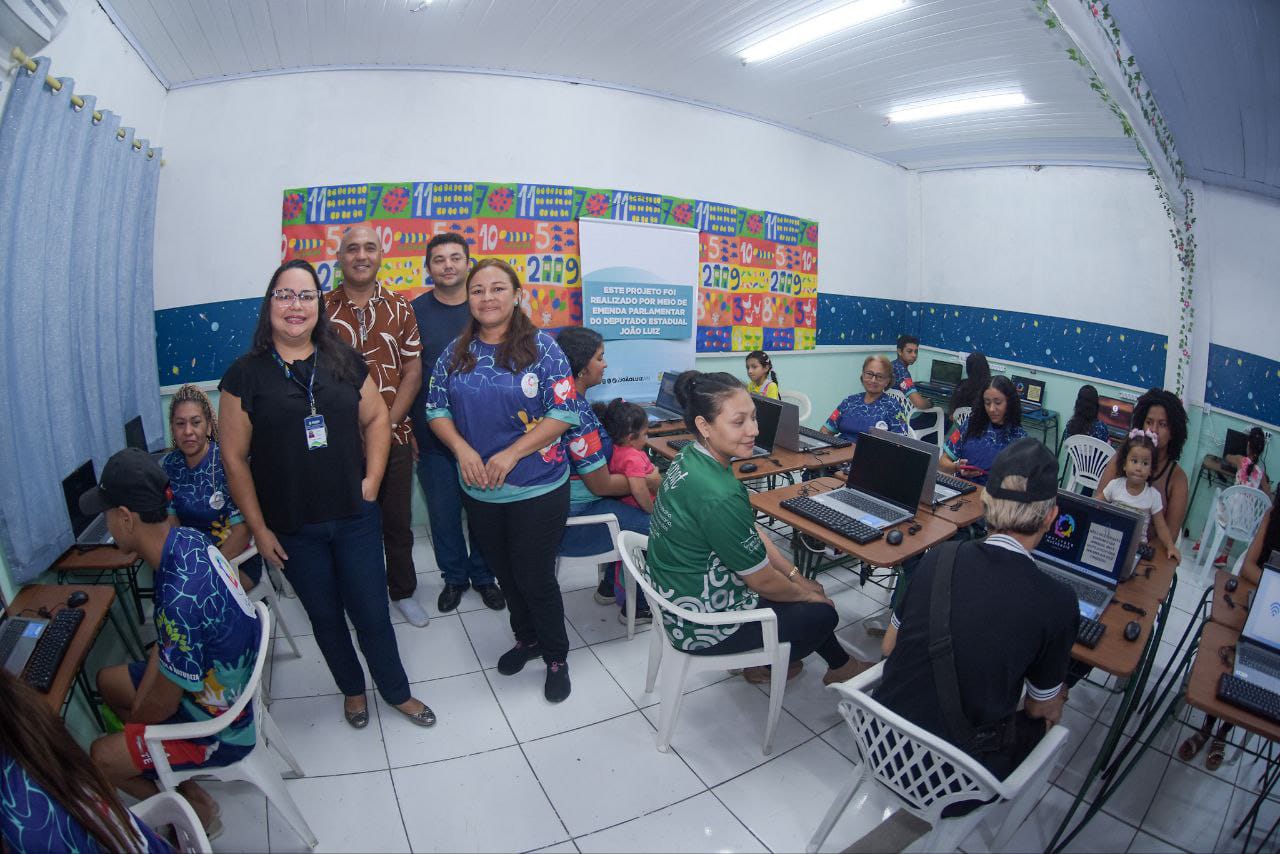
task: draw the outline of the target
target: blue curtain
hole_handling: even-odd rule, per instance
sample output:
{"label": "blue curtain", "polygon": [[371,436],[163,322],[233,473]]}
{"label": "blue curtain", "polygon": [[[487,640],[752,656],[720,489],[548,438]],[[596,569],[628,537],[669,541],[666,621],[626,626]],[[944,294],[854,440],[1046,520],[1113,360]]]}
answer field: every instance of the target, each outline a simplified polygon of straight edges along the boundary
{"label": "blue curtain", "polygon": [[90,457],[99,475],[108,456],[125,445],[124,423],[140,414],[149,443],[156,448],[164,435],[156,367],[152,275],[155,204],[161,153],[134,150],[132,130],[118,140],[119,118],[104,110],[102,122],[93,122],[94,100],[90,95],[80,110],[70,103],[75,81],[64,78],[57,94],[43,83],[51,62],[43,57],[34,73],[19,70],[0,124],[0,367],[0,541],[15,582],[22,583],[42,573],[74,542],[60,481]]}

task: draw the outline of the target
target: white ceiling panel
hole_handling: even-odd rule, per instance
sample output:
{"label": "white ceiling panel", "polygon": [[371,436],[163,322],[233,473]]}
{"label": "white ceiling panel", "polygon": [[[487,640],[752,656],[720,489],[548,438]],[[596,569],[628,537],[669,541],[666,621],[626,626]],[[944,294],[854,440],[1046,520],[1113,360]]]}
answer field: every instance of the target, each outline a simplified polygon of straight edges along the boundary
{"label": "white ceiling panel", "polygon": [[[415,12],[422,0],[103,0],[103,4],[169,88],[206,84],[239,76],[317,68],[386,66],[486,70],[578,80],[679,98],[763,119],[908,167],[922,169],[1006,163],[1095,163],[1141,166],[1139,155],[1093,92],[1083,71],[1066,57],[1063,37],[1045,27],[1030,0],[909,0],[904,9],[765,62],[746,66],[736,57],[739,50],[798,21],[840,4],[836,0],[650,0],[630,4],[607,0],[437,0]],[[889,126],[884,116],[892,109],[934,99],[1021,89],[1032,103],[1007,112]]]}

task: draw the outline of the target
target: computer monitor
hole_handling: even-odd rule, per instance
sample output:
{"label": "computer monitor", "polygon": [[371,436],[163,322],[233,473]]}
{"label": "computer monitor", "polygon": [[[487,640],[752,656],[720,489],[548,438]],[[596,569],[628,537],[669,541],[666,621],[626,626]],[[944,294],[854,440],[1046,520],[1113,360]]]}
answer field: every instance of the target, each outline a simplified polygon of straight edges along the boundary
{"label": "computer monitor", "polygon": [[1045,381],[1014,375],[1011,380],[1023,404],[1025,409],[1040,409],[1043,405],[1045,386]]}
{"label": "computer monitor", "polygon": [[848,474],[848,486],[874,495],[914,514],[921,497],[923,484],[928,472],[931,457],[929,453],[889,441],[872,433],[860,433]]}
{"label": "computer monitor", "polygon": [[655,404],[664,409],[678,413],[683,411],[675,394],[675,383],[680,373],[676,371],[663,371],[660,376],[660,382]]}
{"label": "computer monitor", "polygon": [[1244,455],[1247,450],[1247,445],[1248,437],[1246,433],[1232,429],[1227,429],[1222,456],[1225,458],[1229,455]]}
{"label": "computer monitor", "polygon": [[937,444],[922,441],[906,435],[897,434],[878,428],[873,428],[868,434],[884,440],[891,443],[919,451],[929,456],[929,464],[921,484],[919,503],[926,507],[931,507],[934,503],[934,493],[936,484],[937,462],[940,456],[941,450]]}
{"label": "computer monitor", "polygon": [[62,480],[62,489],[74,537],[78,539],[95,517],[83,514],[79,505],[79,499],[81,495],[94,487],[97,483],[95,469],[92,460],[87,460],[67,477]]}
{"label": "computer monitor", "polygon": [[1098,419],[1114,432],[1127,432],[1131,426],[1134,407],[1134,402],[1103,396],[1099,396]]}
{"label": "computer monitor", "polygon": [[960,383],[962,375],[962,367],[960,363],[943,361],[936,359],[931,363],[929,384],[940,387],[955,387]]}
{"label": "computer monitor", "polygon": [[126,422],[124,428],[127,447],[140,449],[144,451],[148,450],[147,442],[141,416],[139,415]]}
{"label": "computer monitor", "polygon": [[1059,490],[1057,502],[1059,514],[1053,525],[1033,551],[1041,559],[1104,583],[1118,584],[1131,573],[1137,548],[1141,541],[1144,520],[1139,515],[1116,506],[1065,490]]}
{"label": "computer monitor", "polygon": [[1243,630],[1243,635],[1250,640],[1280,652],[1280,569],[1269,564],[1265,566]]}

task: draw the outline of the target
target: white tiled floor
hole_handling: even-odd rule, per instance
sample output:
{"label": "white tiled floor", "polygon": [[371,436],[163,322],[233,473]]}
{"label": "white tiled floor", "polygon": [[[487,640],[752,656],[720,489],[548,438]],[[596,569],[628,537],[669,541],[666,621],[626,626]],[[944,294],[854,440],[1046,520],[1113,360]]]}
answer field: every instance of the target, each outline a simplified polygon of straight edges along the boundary
{"label": "white tiled floor", "polygon": [[[295,599],[283,601],[304,657],[294,660],[277,644],[271,712],[309,776],[285,783],[321,841],[318,850],[519,851],[801,851],[840,788],[854,771],[855,745],[820,680],[824,667],[815,656],[787,690],[771,757],[760,750],[768,691],[718,671],[691,678],[669,754],[656,751],[657,697],[642,690],[650,637],[646,629],[628,641],[613,608],[594,604],[589,577],[562,578],[570,636],[573,694],[555,707],[542,699],[543,666],[533,661],[516,677],[501,677],[493,667],[511,640],[505,612],[491,612],[469,592],[460,613],[438,616],[434,603],[441,586],[428,543],[420,538],[414,551],[420,573],[419,599],[433,616],[427,628],[414,628],[397,619],[396,633],[415,694],[434,707],[440,722],[430,731],[415,727],[375,697],[369,728],[355,732],[342,721],[341,702]],[[1240,757],[1212,775],[1171,755],[1187,731],[1176,722],[1161,734],[1126,783],[1070,846],[1081,851],[1241,851],[1245,836],[1230,838],[1240,818],[1252,806],[1262,765]],[[1072,733],[1054,783],[1004,850],[1042,850],[1066,811],[1104,736],[1104,722],[1117,704],[1102,688],[1082,683],[1073,690],[1063,723]],[[209,784],[222,805],[226,832],[213,845],[223,851],[299,850],[303,844],[261,794],[247,784]],[[841,638],[862,645],[858,621],[878,611],[887,597],[875,587],[859,588],[855,574],[840,570],[823,580],[841,612]],[[1278,799],[1263,806],[1253,846],[1280,815]],[[837,825],[824,850],[841,850],[851,842],[848,817]],[[1186,609],[1195,606],[1192,578],[1184,578],[1174,602]],[[1177,633],[1170,629],[1160,662],[1169,659]],[[1191,618],[1188,611],[1170,621],[1180,629]]]}

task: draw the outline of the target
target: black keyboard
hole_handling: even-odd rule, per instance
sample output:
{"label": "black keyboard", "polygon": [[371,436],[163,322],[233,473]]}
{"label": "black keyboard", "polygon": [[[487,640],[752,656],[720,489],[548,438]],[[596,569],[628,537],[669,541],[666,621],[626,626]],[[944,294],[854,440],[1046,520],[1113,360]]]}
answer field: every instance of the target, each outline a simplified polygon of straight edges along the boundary
{"label": "black keyboard", "polygon": [[84,612],[78,608],[64,608],[56,613],[39,639],[23,673],[23,681],[36,690],[46,694],[50,690],[56,673],[77,630],[84,617]]}
{"label": "black keyboard", "polygon": [[852,444],[849,440],[837,435],[831,435],[823,433],[819,430],[812,429],[801,425],[798,429],[800,435],[815,440],[820,441],[832,448],[841,448],[848,447]]}
{"label": "black keyboard", "polygon": [[1265,689],[1255,684],[1239,678],[1231,673],[1222,673],[1217,691],[1217,698],[1225,702],[1273,721],[1280,721],[1280,694]]}
{"label": "black keyboard", "polygon": [[1095,648],[1100,641],[1107,627],[1101,622],[1080,615],[1077,631],[1076,642],[1090,649]]}
{"label": "black keyboard", "polygon": [[693,440],[687,439],[675,439],[667,441],[667,445],[674,450],[678,451],[691,444],[692,444]]}
{"label": "black keyboard", "polygon": [[824,527],[856,543],[863,544],[879,539],[884,535],[882,531],[862,523],[807,497],[795,497],[781,502],[782,507]]}
{"label": "black keyboard", "polygon": [[976,491],[977,487],[974,483],[958,478],[952,477],[942,473],[937,473],[935,481],[937,485],[944,486],[957,492],[962,495]]}

